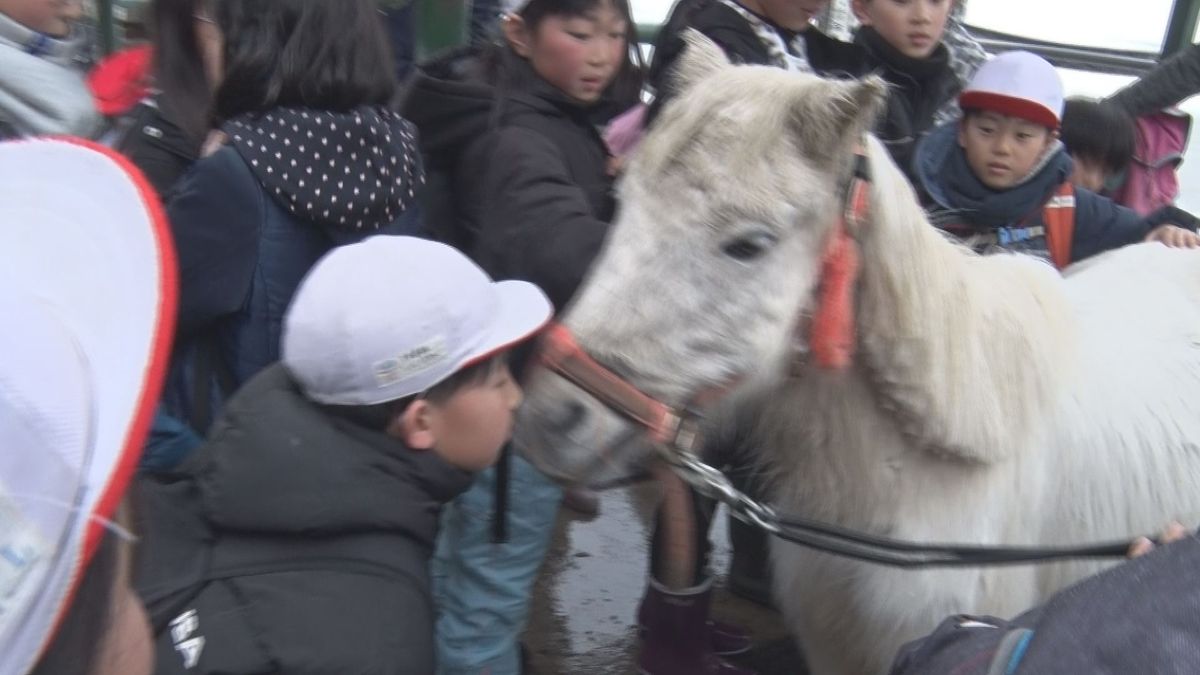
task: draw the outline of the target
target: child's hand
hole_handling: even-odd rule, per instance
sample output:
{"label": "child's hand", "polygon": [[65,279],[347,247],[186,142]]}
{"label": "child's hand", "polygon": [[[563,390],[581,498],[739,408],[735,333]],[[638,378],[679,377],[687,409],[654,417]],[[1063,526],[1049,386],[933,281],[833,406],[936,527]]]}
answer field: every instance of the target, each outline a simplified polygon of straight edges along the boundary
{"label": "child's hand", "polygon": [[[1171,522],[1164,531],[1161,537],[1161,543],[1168,544],[1179,540],[1187,536],[1188,532],[1184,526],[1178,522]],[[1134,558],[1144,555],[1154,549],[1154,543],[1146,537],[1140,537],[1132,544],[1127,557]]]}
{"label": "child's hand", "polygon": [[615,178],[619,176],[623,170],[625,162],[623,156],[609,156],[606,166],[606,172],[609,177]]}
{"label": "child's hand", "polygon": [[1147,235],[1145,242],[1160,242],[1169,247],[1180,248],[1200,248],[1200,235],[1182,228],[1175,225],[1168,224],[1156,228]]}

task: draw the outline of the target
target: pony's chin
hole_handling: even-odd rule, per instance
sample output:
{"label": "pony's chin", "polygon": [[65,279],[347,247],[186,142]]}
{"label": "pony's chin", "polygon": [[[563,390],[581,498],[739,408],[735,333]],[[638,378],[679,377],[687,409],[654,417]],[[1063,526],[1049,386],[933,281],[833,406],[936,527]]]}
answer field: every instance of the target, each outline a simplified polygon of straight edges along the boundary
{"label": "pony's chin", "polygon": [[628,427],[629,433],[619,435],[604,445],[578,443],[570,438],[546,434],[537,424],[518,424],[513,440],[515,447],[520,454],[546,476],[563,485],[580,485],[599,490],[625,486],[647,476],[647,467],[652,456],[652,447],[641,433],[632,427]]}

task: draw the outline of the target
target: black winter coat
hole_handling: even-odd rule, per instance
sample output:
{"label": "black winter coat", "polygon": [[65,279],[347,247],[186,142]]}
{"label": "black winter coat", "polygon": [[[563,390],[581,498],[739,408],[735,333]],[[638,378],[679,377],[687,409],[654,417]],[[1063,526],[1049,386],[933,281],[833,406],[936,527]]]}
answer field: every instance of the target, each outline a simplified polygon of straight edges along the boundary
{"label": "black winter coat", "polygon": [[1122,107],[1133,117],[1138,117],[1171,107],[1200,92],[1200,44],[1191,46],[1176,54],[1113,95],[1108,100]]}
{"label": "black winter coat", "polygon": [[865,26],[858,30],[852,50],[829,50],[813,54],[809,61],[817,72],[826,76],[858,78],[873,74],[881,76],[890,86],[885,113],[873,130],[912,184],[916,183],[914,160],[916,146],[936,126],[939,111],[959,94],[961,86],[950,64],[950,55],[945,45],[939,45],[930,57],[923,59],[915,59],[904,55],[887,42],[871,27]]}
{"label": "black winter coat", "polygon": [[[860,28],[854,43],[841,42],[811,27],[802,33],[808,62],[815,72],[828,77],[857,78],[876,73],[892,86],[885,114],[874,129],[911,182],[915,177],[912,158],[917,144],[934,127],[939,109],[956,96],[961,87],[951,67],[948,49],[941,44],[929,59],[912,59],[898,52],[868,27]],[[734,64],[771,65],[770,55],[746,19],[727,6],[714,0],[682,0],[675,8],[660,33],[648,79],[658,95],[647,116],[651,123],[663,104],[673,96],[670,70],[685,48],[682,34],[686,28],[695,29],[716,43]],[[790,44],[798,33],[774,26],[785,44]],[[774,25],[764,17],[759,17],[768,25]]]}
{"label": "black winter coat", "polygon": [[415,452],[396,439],[360,425],[304,398],[282,365],[276,364],[255,377],[230,401],[208,440],[173,472],[137,478],[141,540],[134,585],[148,608],[157,639],[157,675],[257,675],[265,672],[292,675],[427,675],[434,672],[433,635],[434,618],[428,573],[441,505],[462,493],[472,476],[446,463],[434,452]]}
{"label": "black winter coat", "polygon": [[510,75],[499,89],[473,75],[473,64],[463,56],[423,67],[402,103],[402,114],[417,125],[428,166],[444,176],[428,188],[446,191],[439,202],[452,204],[452,209],[429,209],[430,227],[443,239],[461,248],[494,278],[527,280],[542,288],[559,311],[572,299],[583,277],[603,245],[614,212],[613,181],[607,170],[609,156],[603,140],[590,120],[591,108],[579,105],[537,76],[525,61],[512,57],[504,64]]}
{"label": "black winter coat", "polygon": [[[676,60],[684,51],[686,44],[683,39],[683,32],[689,28],[696,30],[714,42],[733,63],[748,65],[771,65],[770,54],[745,18],[729,7],[715,0],[681,0],[673,9],[658,36],[647,80],[656,93],[656,98],[648,113],[647,123],[651,123],[664,103],[674,95],[671,73]],[[855,63],[862,58],[857,49],[852,45],[828,36],[813,27],[809,27],[803,34],[807,58],[813,63]],[[777,31],[785,44],[790,44],[798,33],[774,25],[764,17],[759,17]]]}
{"label": "black winter coat", "polygon": [[165,201],[171,196],[172,188],[198,158],[201,141],[189,136],[155,100],[147,100],[138,105],[130,115],[128,130],[117,146],[117,150],[129,158],[131,162],[141,170],[160,197]]}

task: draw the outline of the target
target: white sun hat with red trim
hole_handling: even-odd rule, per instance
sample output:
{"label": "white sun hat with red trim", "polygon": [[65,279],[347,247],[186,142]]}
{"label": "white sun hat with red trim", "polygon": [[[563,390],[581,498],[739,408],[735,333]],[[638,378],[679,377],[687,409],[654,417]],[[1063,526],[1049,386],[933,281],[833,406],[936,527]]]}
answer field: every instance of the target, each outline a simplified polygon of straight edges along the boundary
{"label": "white sun hat with red trim", "polygon": [[1002,53],[984,63],[960,95],[959,104],[964,111],[969,109],[986,110],[1023,119],[1053,129],[1059,128],[1064,102],[1064,92],[1062,82],[1055,67],[1044,59],[1030,52],[1017,50]]}
{"label": "white sun hat with red trim", "polygon": [[81,141],[50,139],[0,143],[0,310],[5,326],[0,332],[0,673],[25,673],[36,664],[69,607],[78,584],[117,509],[139,457],[169,356],[176,301],[174,253],[158,200],[136,169],[107,149]]}
{"label": "white sun hat with red trim", "polygon": [[452,246],[413,237],[378,235],[355,244],[337,247],[320,260],[303,280],[284,319],[282,362],[310,399],[321,403],[340,405],[373,405],[422,393],[458,371],[523,342],[546,325],[554,312],[551,303],[536,285],[520,281],[493,282],[485,272]]}

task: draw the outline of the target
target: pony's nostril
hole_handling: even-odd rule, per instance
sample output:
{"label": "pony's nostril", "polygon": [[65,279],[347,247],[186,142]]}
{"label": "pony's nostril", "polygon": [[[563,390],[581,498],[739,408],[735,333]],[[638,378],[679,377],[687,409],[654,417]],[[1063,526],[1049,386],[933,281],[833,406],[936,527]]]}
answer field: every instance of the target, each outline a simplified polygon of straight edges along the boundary
{"label": "pony's nostril", "polygon": [[554,425],[555,431],[562,434],[567,434],[579,427],[585,421],[587,414],[587,410],[585,405],[577,401],[570,401],[564,406],[561,414]]}

